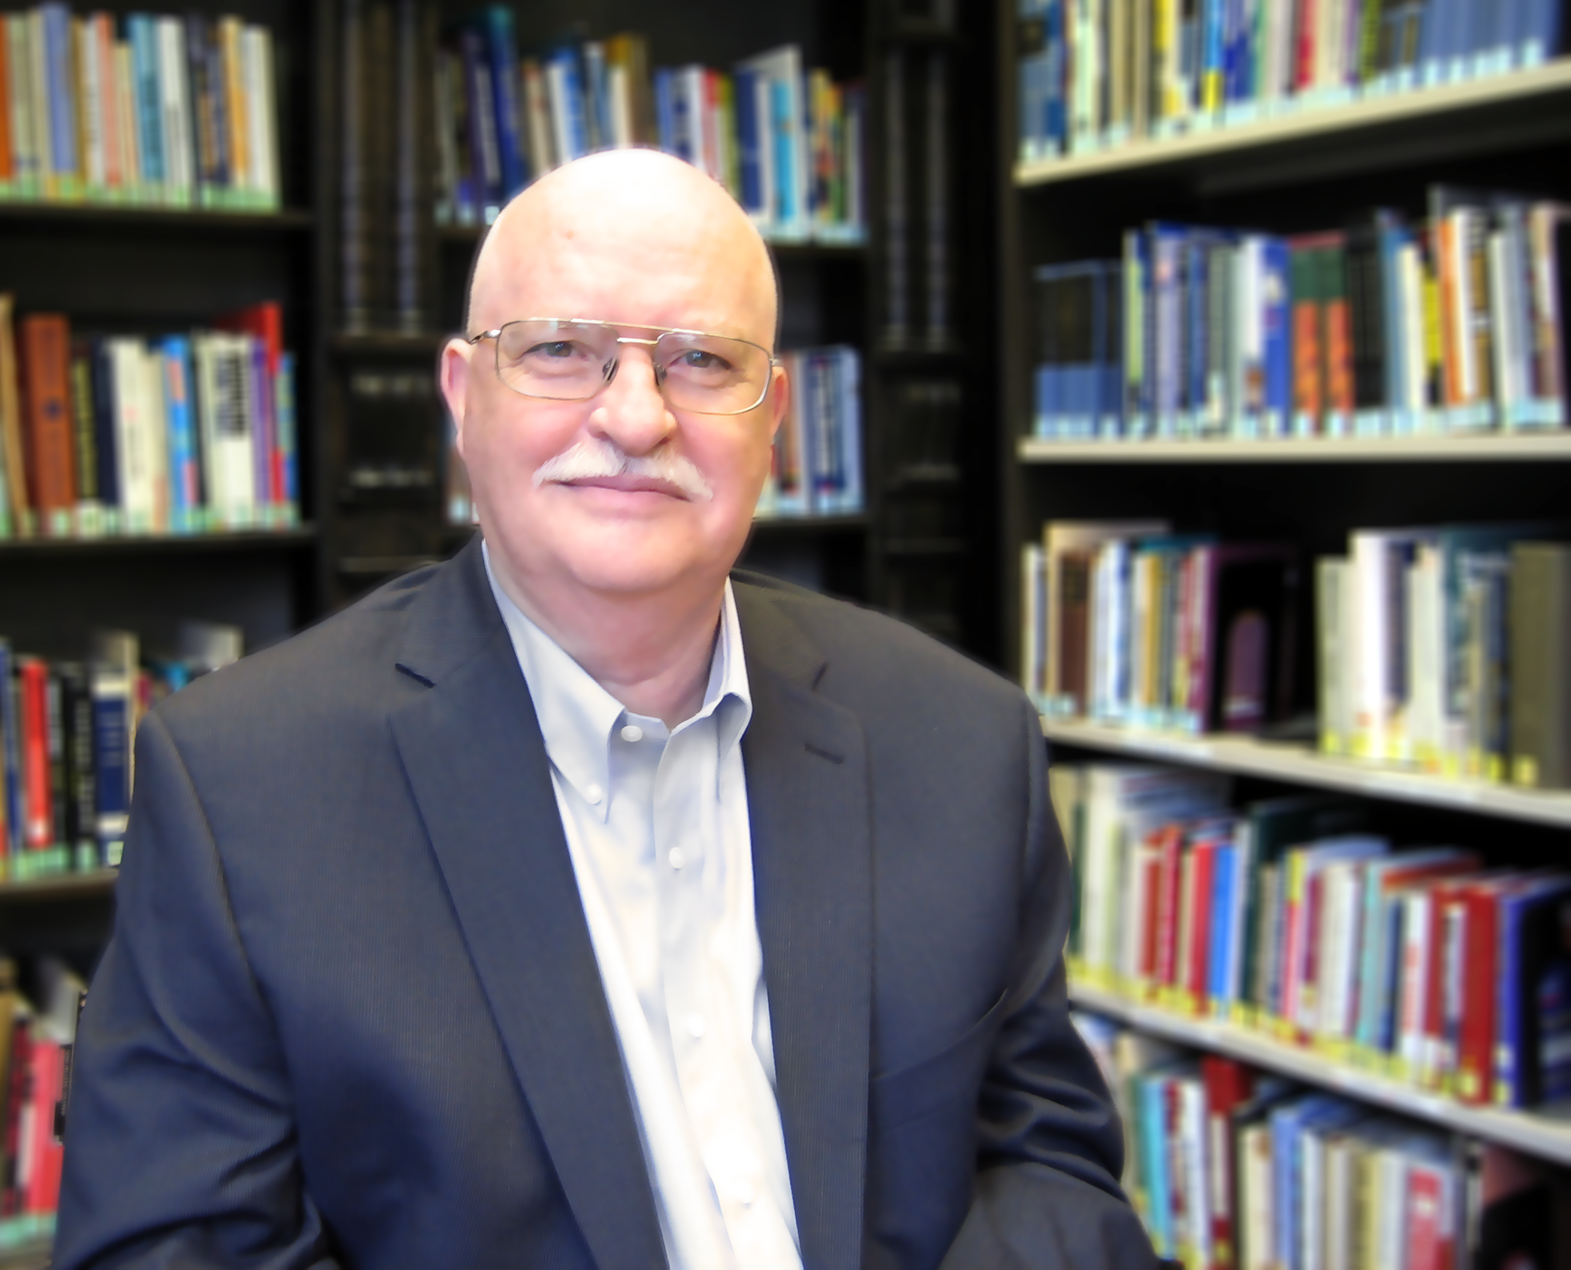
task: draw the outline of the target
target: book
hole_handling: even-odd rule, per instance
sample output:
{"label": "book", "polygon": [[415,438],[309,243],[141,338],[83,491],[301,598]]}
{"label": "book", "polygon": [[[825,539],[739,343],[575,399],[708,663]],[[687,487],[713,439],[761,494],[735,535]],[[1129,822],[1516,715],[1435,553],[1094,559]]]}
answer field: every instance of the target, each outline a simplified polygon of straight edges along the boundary
{"label": "book", "polygon": [[77,498],[70,404],[70,333],[68,320],[62,314],[31,314],[21,320],[18,336],[18,353],[23,372],[25,410],[24,443],[28,460],[29,505],[37,507],[40,520],[48,533],[65,532]]}
{"label": "book", "polygon": [[1518,542],[1511,548],[1510,581],[1510,692],[1511,780],[1528,788],[1562,789],[1571,787],[1571,675],[1567,671],[1566,650],[1571,639],[1571,547],[1562,544]]}

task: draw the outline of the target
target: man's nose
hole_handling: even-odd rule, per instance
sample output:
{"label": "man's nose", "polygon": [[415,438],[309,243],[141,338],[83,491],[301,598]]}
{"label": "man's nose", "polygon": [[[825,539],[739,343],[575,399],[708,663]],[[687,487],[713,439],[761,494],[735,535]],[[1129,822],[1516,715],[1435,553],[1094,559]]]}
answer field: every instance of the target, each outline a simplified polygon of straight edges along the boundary
{"label": "man's nose", "polygon": [[619,364],[613,380],[602,392],[590,419],[591,428],[619,445],[625,453],[633,455],[649,453],[665,441],[675,429],[676,423],[660,391],[651,350],[638,346],[621,345],[618,349]]}

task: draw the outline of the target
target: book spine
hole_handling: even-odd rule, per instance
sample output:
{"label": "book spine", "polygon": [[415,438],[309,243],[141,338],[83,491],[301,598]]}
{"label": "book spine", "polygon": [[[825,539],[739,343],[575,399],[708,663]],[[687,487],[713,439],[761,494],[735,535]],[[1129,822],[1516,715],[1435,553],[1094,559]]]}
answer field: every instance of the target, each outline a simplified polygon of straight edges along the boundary
{"label": "book spine", "polygon": [[69,360],[70,338],[66,317],[56,314],[30,314],[21,324],[21,355],[25,372],[27,407],[27,451],[31,462],[29,474],[33,503],[45,519],[43,527],[52,534],[68,534],[76,497],[70,403]]}

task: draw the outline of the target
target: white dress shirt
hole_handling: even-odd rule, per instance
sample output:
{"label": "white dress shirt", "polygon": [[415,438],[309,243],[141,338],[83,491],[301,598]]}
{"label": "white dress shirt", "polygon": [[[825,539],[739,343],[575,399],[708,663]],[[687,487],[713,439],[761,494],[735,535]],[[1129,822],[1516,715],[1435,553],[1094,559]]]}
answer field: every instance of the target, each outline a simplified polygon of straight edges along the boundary
{"label": "white dress shirt", "polygon": [[800,1252],[778,1106],[768,1006],[755,913],[749,819],[740,739],[751,717],[751,702],[734,599],[728,582],[703,705],[695,715],[670,730],[661,720],[629,712],[517,608],[498,584],[486,551],[486,570],[536,709],[575,876],[629,1085],[669,1263],[676,1270],[801,1270]]}

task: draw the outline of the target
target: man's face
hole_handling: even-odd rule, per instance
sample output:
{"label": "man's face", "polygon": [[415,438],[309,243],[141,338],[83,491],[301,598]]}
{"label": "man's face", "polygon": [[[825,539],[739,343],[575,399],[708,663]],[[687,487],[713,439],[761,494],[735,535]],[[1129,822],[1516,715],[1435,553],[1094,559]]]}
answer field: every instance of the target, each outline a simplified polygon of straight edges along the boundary
{"label": "man's face", "polygon": [[[588,401],[554,401],[522,396],[502,383],[496,372],[496,340],[469,347],[455,341],[444,353],[443,382],[487,539],[519,584],[629,593],[656,591],[686,581],[715,582],[739,556],[768,467],[772,435],[785,406],[786,383],[777,367],[765,402],[745,415],[716,416],[671,409],[660,394],[649,346],[619,344],[620,365],[612,383]],[[757,268],[738,267],[737,256],[667,224],[598,227],[592,215],[582,229],[546,231],[539,242],[514,229],[509,248],[496,253],[486,289],[477,291],[471,332],[526,318],[583,318],[625,324],[624,336],[650,337],[641,327],[666,327],[732,336],[772,347],[773,296],[759,293]],[[605,454],[685,460],[702,480],[698,487],[627,477],[536,481],[542,465],[576,446]]]}

